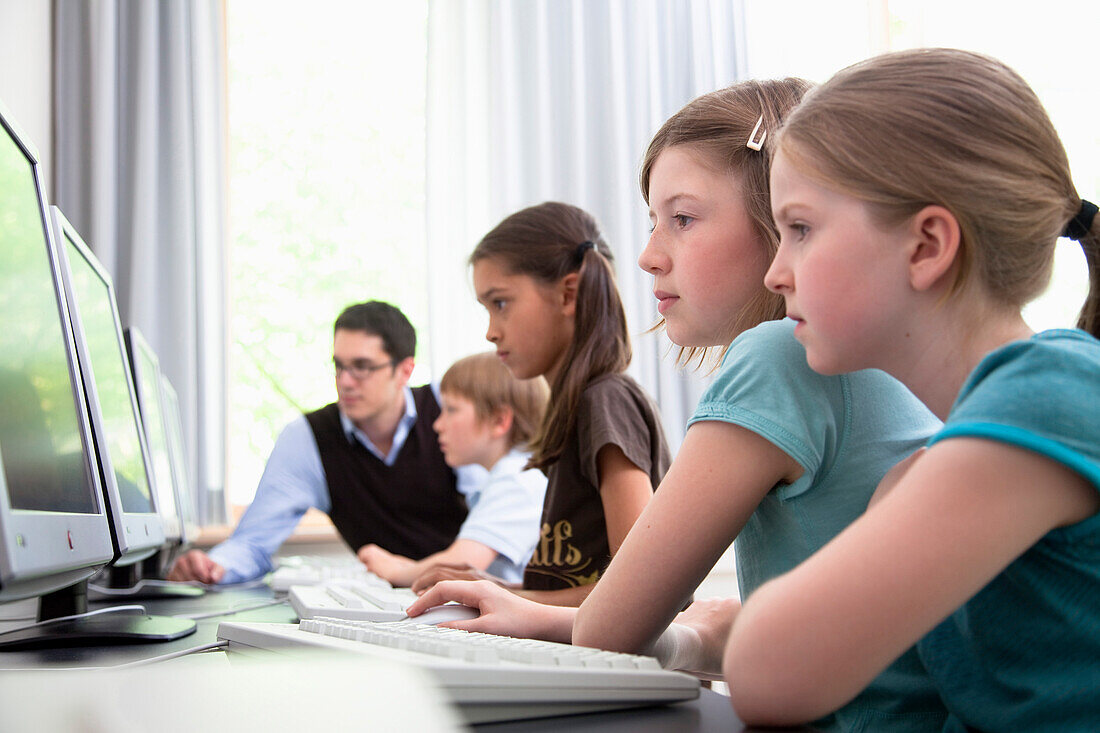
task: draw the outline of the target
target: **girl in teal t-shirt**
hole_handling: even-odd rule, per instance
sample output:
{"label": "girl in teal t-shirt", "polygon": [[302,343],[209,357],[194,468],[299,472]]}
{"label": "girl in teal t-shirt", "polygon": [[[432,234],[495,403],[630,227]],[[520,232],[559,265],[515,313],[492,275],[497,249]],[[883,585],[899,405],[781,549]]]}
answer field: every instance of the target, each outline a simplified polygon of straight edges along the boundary
{"label": "girl in teal t-shirt", "polygon": [[[842,706],[914,642],[949,711],[946,730],[1092,730],[1100,719],[1100,344],[1100,230],[1095,207],[1077,195],[1059,139],[1035,94],[1018,75],[991,57],[948,49],[924,49],[876,57],[839,72],[792,114],[778,135],[772,169],[772,201],[782,241],[765,283],[783,297],[810,366],[824,375],[875,367],[898,377],[945,423],[926,451],[894,471],[868,511],[809,560],[757,590],[736,618],[725,654],[725,675],[736,711],[750,725],[806,722]],[[1032,333],[1020,314],[1022,305],[1046,288],[1056,240],[1061,234],[1082,243],[1092,283],[1077,329]]]}

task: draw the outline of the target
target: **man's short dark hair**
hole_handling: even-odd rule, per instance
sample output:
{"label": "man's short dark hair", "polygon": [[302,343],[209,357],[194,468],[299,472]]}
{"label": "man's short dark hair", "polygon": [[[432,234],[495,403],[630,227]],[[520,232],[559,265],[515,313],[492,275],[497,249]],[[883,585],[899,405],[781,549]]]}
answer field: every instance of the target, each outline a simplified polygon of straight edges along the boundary
{"label": "man's short dark hair", "polygon": [[401,311],[388,303],[380,301],[370,301],[347,306],[335,321],[334,332],[343,329],[363,332],[380,337],[383,342],[383,348],[394,362],[400,362],[415,355],[416,343],[415,329]]}

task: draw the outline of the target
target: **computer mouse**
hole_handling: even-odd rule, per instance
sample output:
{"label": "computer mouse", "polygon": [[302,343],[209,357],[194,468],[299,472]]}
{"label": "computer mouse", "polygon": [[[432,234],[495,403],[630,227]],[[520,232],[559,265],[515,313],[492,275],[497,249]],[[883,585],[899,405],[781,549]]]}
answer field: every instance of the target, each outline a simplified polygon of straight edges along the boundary
{"label": "computer mouse", "polygon": [[424,613],[408,619],[410,623],[433,625],[445,622],[477,618],[480,614],[479,609],[455,603],[448,603],[427,609]]}

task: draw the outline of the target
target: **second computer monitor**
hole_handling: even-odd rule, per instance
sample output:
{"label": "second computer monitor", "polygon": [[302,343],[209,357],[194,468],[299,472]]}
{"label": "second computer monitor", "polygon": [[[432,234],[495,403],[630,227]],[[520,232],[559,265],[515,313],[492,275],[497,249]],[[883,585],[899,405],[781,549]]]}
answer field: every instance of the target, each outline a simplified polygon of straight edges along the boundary
{"label": "second computer monitor", "polygon": [[111,515],[116,554],[115,566],[126,566],[151,555],[164,544],[165,532],[162,519],[158,514],[154,494],[155,485],[124,344],[112,280],[105,269],[57,207],[52,207],[59,257],[65,277],[69,307],[103,482]]}

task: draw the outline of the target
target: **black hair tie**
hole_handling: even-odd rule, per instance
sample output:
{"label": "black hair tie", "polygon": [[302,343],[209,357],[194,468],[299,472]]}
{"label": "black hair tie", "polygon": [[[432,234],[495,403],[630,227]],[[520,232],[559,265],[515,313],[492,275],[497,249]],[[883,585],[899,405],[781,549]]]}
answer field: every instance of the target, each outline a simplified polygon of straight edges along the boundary
{"label": "black hair tie", "polygon": [[1090,233],[1094,219],[1098,211],[1098,206],[1082,198],[1080,209],[1077,214],[1067,223],[1062,236],[1077,241],[1081,241]]}
{"label": "black hair tie", "polygon": [[589,240],[587,240],[577,245],[575,253],[575,258],[578,262],[582,261],[586,253],[589,249],[596,249],[596,244]]}

